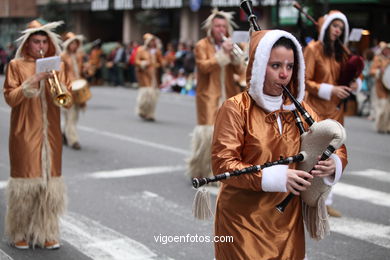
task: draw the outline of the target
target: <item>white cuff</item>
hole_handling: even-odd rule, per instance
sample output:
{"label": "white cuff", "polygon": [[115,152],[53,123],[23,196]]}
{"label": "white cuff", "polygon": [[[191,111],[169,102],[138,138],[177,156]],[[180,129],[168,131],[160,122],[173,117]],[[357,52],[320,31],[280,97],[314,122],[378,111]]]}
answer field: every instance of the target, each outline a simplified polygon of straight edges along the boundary
{"label": "white cuff", "polygon": [[332,158],[334,160],[336,165],[335,174],[331,176],[324,177],[323,180],[326,185],[332,186],[337,183],[340,179],[342,174],[342,163],[338,155],[334,154],[333,154],[329,157]]}
{"label": "white cuff", "polygon": [[287,173],[288,165],[276,165],[262,169],[262,180],[261,187],[263,191],[270,192],[287,192],[287,186],[286,188],[287,180]]}
{"label": "white cuff", "polygon": [[140,66],[143,71],[149,64],[150,63],[146,60],[142,60],[140,63]]}
{"label": "white cuff", "polygon": [[357,89],[353,91],[351,92],[356,95],[356,94],[360,92],[362,88],[362,82],[361,78],[357,78],[356,81],[357,85]]}
{"label": "white cuff", "polygon": [[[24,96],[28,98],[30,98],[35,97],[39,95],[39,89],[35,88],[31,83],[32,79],[31,78],[24,81],[21,86],[23,91]],[[37,84],[36,82],[35,84]],[[40,82],[39,83],[40,85]]]}
{"label": "white cuff", "polygon": [[332,99],[331,98],[332,90],[334,86],[330,84],[325,83],[321,83],[320,86],[318,93],[318,96],[323,99],[328,100]]}
{"label": "white cuff", "polygon": [[230,63],[230,58],[228,54],[226,54],[222,49],[218,51],[217,51],[215,55],[216,60],[220,67],[223,67]]}

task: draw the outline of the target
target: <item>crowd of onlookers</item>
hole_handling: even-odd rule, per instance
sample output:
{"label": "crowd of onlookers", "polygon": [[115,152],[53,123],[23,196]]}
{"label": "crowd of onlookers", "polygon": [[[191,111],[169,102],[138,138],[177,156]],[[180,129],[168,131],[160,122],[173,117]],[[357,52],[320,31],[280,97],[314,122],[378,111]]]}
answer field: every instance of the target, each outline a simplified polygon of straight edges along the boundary
{"label": "crowd of onlookers", "polygon": [[12,43],[9,43],[6,48],[0,45],[0,74],[4,74],[6,65],[7,65],[10,60],[15,56],[16,50],[16,45]]}
{"label": "crowd of onlookers", "polygon": [[[85,51],[85,64],[84,75],[92,85],[100,85],[123,86],[138,88],[135,70],[135,59],[137,51],[140,45],[137,41],[133,41],[126,45],[119,43],[113,43],[104,51],[102,47],[103,43],[99,40],[90,44],[90,49]],[[176,44],[172,42],[167,44],[164,53],[164,66],[160,68],[161,83],[159,88],[164,92],[175,92],[185,94],[194,95],[196,85],[194,47],[192,44],[188,45],[183,42]],[[375,117],[374,105],[376,97],[374,83],[374,75],[371,75],[370,70],[373,58],[382,50],[380,44],[364,51],[365,66],[363,72],[363,83],[361,91],[357,94],[356,99],[358,107],[357,111],[358,115],[367,116],[370,120]],[[4,73],[6,64],[14,57],[16,50],[16,44],[9,44],[6,49],[0,46],[0,74]]]}
{"label": "crowd of onlookers", "polygon": [[[102,43],[98,41],[93,43],[90,51],[86,55],[86,76],[92,85],[100,85],[107,84],[113,86],[124,86],[137,87],[137,80],[135,70],[135,59],[139,46],[138,42],[134,41],[126,45],[117,42],[108,52],[103,51]],[[177,46],[173,43],[168,43],[163,53],[164,57],[164,64],[159,70],[161,84],[160,89],[165,92],[176,92],[184,94],[193,94],[195,86],[195,60],[192,45],[188,46],[186,43],[179,43]]]}

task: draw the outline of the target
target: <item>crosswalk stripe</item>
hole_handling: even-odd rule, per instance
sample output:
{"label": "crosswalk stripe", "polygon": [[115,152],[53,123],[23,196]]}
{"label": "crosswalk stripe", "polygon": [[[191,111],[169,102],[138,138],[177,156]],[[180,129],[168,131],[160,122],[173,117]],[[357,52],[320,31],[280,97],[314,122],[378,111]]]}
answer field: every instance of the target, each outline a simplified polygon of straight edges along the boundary
{"label": "crosswalk stripe", "polygon": [[135,168],[123,169],[111,171],[102,171],[89,174],[87,176],[94,178],[116,178],[131,177],[144,175],[157,174],[167,173],[179,171],[183,171],[187,168],[183,165],[179,165],[177,166],[159,166],[151,167]]}
{"label": "crosswalk stripe", "polygon": [[341,218],[331,218],[330,223],[331,231],[335,232],[351,237],[371,243],[380,246],[387,248],[390,248],[390,226],[387,226],[355,219],[343,217]]}
{"label": "crosswalk stripe", "polygon": [[185,155],[189,155],[189,151],[182,149],[170,146],[152,142],[140,139],[118,134],[100,130],[89,127],[83,126],[79,125],[81,126],[78,126],[79,129],[87,132],[101,135],[129,142],[146,146],[163,150],[180,154]]}
{"label": "crosswalk stripe", "polygon": [[353,171],[344,173],[347,175],[361,176],[376,180],[383,182],[389,182],[390,184],[390,172],[374,169],[365,169],[367,170],[357,171]]}
{"label": "crosswalk stripe", "polygon": [[0,260],[13,260],[13,258],[11,257],[2,250],[0,248]]}
{"label": "crosswalk stripe", "polygon": [[159,257],[146,246],[119,233],[114,230],[104,226],[93,220],[81,215],[74,213],[69,213],[61,219],[61,232],[62,238],[87,256],[93,259],[110,259],[114,260],[119,259],[151,260],[162,259]]}
{"label": "crosswalk stripe", "polygon": [[345,197],[355,200],[364,201],[374,204],[387,207],[390,207],[390,194],[388,193],[378,191],[357,186],[343,183],[342,184],[341,182],[336,184],[333,188],[334,194]]}

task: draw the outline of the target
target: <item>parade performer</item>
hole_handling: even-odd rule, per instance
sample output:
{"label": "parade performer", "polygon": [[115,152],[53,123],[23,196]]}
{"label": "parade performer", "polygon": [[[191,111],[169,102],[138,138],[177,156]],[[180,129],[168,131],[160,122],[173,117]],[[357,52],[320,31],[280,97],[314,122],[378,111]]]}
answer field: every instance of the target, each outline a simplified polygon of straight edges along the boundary
{"label": "parade performer", "polygon": [[[330,11],[328,14],[318,20],[319,37],[317,41],[310,42],[304,51],[304,55],[306,66],[306,71],[305,75],[306,81],[306,92],[305,100],[313,109],[317,113],[321,120],[329,118],[336,120],[342,124],[344,123],[344,113],[343,109],[338,107],[342,100],[348,97],[350,93],[357,90],[359,83],[361,87],[361,80],[355,81],[349,86],[338,85],[341,67],[348,58],[344,50],[342,44],[347,44],[349,36],[349,25],[346,16],[338,11]],[[340,217],[342,214],[331,206],[333,202],[331,192],[326,203],[328,206],[328,212],[331,216]]]}
{"label": "parade performer", "polygon": [[[20,249],[26,249],[30,246],[41,246],[48,249],[55,249],[60,247],[59,240],[59,217],[64,212],[66,202],[65,187],[61,171],[62,144],[60,120],[60,109],[53,101],[50,86],[46,80],[54,76],[48,72],[36,73],[36,59],[43,57],[60,56],[59,36],[51,31],[62,23],[56,22],[43,25],[34,19],[28,26],[19,39],[20,43],[15,59],[10,62],[6,72],[4,87],[5,100],[11,108],[10,133],[9,139],[10,177],[7,188],[7,207],[5,231],[12,245]],[[70,92],[70,82],[66,77],[62,66],[58,78]]]}
{"label": "parade performer", "polygon": [[240,93],[241,89],[235,82],[234,77],[235,74],[241,75],[244,68],[244,56],[240,57],[233,54],[233,45],[230,39],[224,41],[223,37],[229,38],[232,34],[234,24],[232,20],[232,13],[221,11],[214,9],[203,25],[207,33],[206,37],[197,42],[195,49],[195,58],[197,70],[196,102],[197,116],[197,124],[194,129],[192,135],[191,154],[188,160],[188,166],[187,173],[191,178],[196,177],[207,177],[211,175],[211,141],[213,133],[213,127],[217,111],[220,106],[225,99]]}
{"label": "parade performer", "polygon": [[[377,97],[375,104],[375,113],[376,111],[375,120],[375,128],[378,132],[383,133],[390,133],[390,75],[389,71],[385,76],[385,69],[389,70],[390,62],[390,43],[387,43],[379,54],[375,56],[372,64],[370,73],[375,77],[375,90]],[[385,82],[387,82],[387,86],[385,86]]]}
{"label": "parade performer", "polygon": [[[305,64],[300,44],[290,33],[279,30],[253,32],[249,52],[249,62],[247,72],[247,83],[249,90],[227,100],[220,109],[216,119],[212,147],[212,168],[215,175],[278,160],[299,153],[300,149],[300,133],[294,121],[293,111],[295,107],[283,93],[282,85],[286,87],[312,116],[315,120],[319,118],[303,100],[305,89],[304,76]],[[297,194],[307,188],[311,183],[304,178],[312,179],[312,175],[322,177],[330,186],[338,181],[347,162],[345,146],[341,146],[328,160],[318,162],[311,173],[299,170],[295,170],[298,164],[275,165],[251,174],[246,174],[223,180],[217,200],[215,220],[215,236],[232,236],[235,240],[231,243],[215,243],[215,259],[305,259],[305,238],[301,198],[295,195],[282,215],[274,207],[286,197],[287,191]]]}
{"label": "parade performer", "polygon": [[[84,70],[83,65],[83,55],[84,55],[80,49],[82,42],[83,37],[80,35],[76,35],[71,32],[65,34],[63,46],[63,51],[61,57],[64,63],[66,72],[68,77],[71,82],[82,79],[82,74]],[[80,111],[86,108],[86,103],[84,102],[82,103],[74,102],[70,109],[64,109],[64,118],[65,118],[63,134],[64,144],[67,145],[76,150],[80,150],[81,146],[79,142],[79,138],[77,132],[77,124],[79,116]],[[89,88],[88,87],[85,80],[79,82],[85,82],[85,88]]]}
{"label": "parade performer", "polygon": [[161,81],[160,69],[164,66],[164,62],[158,38],[150,33],[147,33],[143,36],[144,44],[138,48],[135,60],[136,72],[139,88],[136,107],[136,113],[143,119],[147,121],[155,121],[155,111],[159,95],[159,91],[158,86],[160,85]]}

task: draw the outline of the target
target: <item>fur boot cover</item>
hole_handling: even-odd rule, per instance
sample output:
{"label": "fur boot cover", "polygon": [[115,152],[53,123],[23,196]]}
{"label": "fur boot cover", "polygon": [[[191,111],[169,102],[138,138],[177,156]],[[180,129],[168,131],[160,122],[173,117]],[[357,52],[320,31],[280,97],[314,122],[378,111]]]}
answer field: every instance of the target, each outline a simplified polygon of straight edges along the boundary
{"label": "fur boot cover", "polygon": [[191,155],[187,162],[188,166],[188,170],[187,175],[192,178],[199,177],[208,177],[212,176],[211,163],[211,147],[213,132],[214,129],[212,125],[199,125],[194,128],[192,135],[191,151]]}
{"label": "fur boot cover", "polygon": [[137,99],[137,103],[136,112],[140,117],[148,119],[154,119],[156,105],[158,100],[159,95],[159,91],[157,88],[151,87],[140,87],[139,90]]}
{"label": "fur boot cover", "polygon": [[59,241],[59,217],[64,213],[66,206],[66,201],[65,186],[62,177],[52,177],[45,184],[41,178],[28,179],[16,178],[10,178],[7,189],[7,211],[5,223],[5,232],[11,243],[23,240],[33,246],[39,246],[43,247],[45,241]]}

